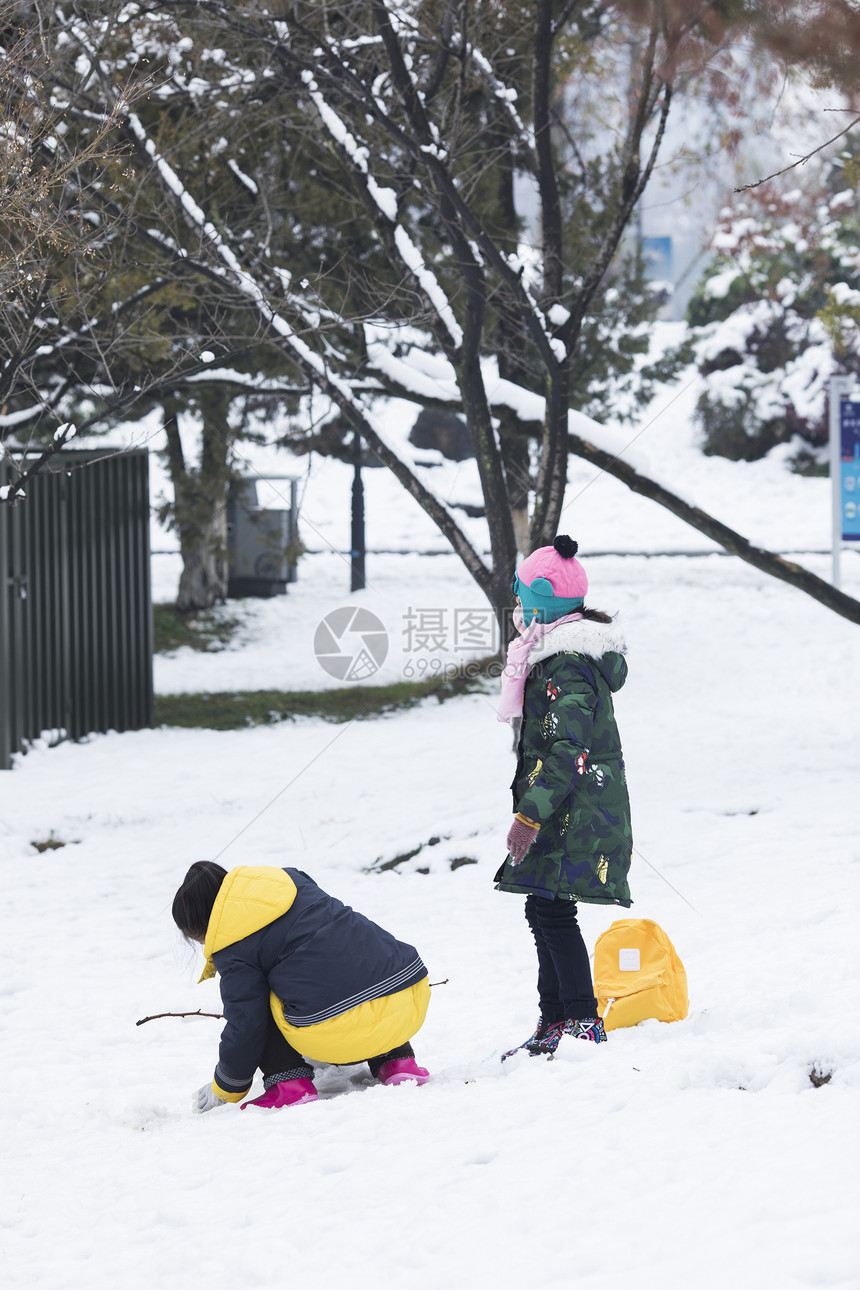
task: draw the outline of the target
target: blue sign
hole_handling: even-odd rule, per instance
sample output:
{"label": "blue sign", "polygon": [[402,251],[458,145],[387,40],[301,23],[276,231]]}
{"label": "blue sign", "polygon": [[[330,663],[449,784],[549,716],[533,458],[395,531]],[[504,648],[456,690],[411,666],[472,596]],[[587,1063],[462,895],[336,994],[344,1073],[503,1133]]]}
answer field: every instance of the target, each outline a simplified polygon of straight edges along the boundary
{"label": "blue sign", "polygon": [[840,470],[839,491],[842,541],[860,541],[860,403],[841,398],[839,415],[840,427]]}
{"label": "blue sign", "polygon": [[647,236],[642,238],[642,252],[645,265],[646,275],[650,280],[674,281],[673,260],[673,249],[671,236]]}

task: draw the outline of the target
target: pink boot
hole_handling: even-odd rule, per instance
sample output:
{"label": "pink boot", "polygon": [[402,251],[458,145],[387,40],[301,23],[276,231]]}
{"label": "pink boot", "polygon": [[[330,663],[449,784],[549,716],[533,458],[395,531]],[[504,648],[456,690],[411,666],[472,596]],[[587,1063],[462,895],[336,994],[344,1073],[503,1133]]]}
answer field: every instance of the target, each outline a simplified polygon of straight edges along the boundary
{"label": "pink boot", "polygon": [[377,1071],[377,1079],[387,1086],[392,1086],[411,1081],[420,1085],[426,1083],[430,1078],[429,1072],[425,1068],[419,1067],[413,1057],[394,1059],[387,1062]]}
{"label": "pink boot", "polygon": [[263,1094],[256,1098],[241,1104],[241,1110],[252,1105],[263,1108],[278,1109],[286,1106],[295,1105],[318,1100],[318,1094],[312,1079],[302,1077],[282,1081],[274,1085]]}

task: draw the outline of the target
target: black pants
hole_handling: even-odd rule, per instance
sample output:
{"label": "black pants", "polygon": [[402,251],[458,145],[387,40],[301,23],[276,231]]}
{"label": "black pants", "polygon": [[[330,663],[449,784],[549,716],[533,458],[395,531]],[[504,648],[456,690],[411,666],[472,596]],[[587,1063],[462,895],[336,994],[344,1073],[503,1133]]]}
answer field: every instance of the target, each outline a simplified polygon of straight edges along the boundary
{"label": "black pants", "polygon": [[597,1007],[588,953],[578,924],[575,900],[549,899],[531,894],[526,898],[525,915],[535,940],[538,960],[538,990],[542,1020],[553,1022],[574,1018],[578,1020],[597,1017]]}
{"label": "black pants", "polygon": [[[260,1069],[264,1079],[264,1084],[267,1088],[280,1080],[295,1078],[312,1078],[314,1073],[313,1068],[301,1054],[291,1046],[270,1016],[268,1026],[266,1042],[260,1061]],[[411,1044],[407,1043],[391,1051],[366,1059],[372,1075],[376,1077],[380,1068],[388,1061],[415,1056]]]}

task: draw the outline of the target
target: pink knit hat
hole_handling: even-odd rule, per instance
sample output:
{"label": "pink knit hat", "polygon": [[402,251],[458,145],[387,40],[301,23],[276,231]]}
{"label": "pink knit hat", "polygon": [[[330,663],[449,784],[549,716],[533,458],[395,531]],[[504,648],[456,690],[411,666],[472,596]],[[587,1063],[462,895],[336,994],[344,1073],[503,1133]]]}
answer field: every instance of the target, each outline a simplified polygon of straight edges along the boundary
{"label": "pink knit hat", "polygon": [[[517,570],[516,578],[523,587],[530,588],[543,597],[554,597],[560,600],[584,599],[588,588],[588,581],[584,568],[576,558],[578,544],[566,535],[559,535],[551,546],[541,547],[526,558]],[[542,580],[535,586],[536,579]]]}

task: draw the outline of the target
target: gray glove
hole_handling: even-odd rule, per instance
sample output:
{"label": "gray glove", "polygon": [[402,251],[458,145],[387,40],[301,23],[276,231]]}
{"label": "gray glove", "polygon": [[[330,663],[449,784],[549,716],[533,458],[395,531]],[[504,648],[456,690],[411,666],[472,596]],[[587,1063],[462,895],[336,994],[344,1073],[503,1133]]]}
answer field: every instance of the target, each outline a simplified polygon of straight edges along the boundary
{"label": "gray glove", "polygon": [[227,1099],[220,1097],[215,1091],[211,1082],[203,1086],[192,1095],[191,1108],[193,1114],[201,1114],[226,1103]]}

